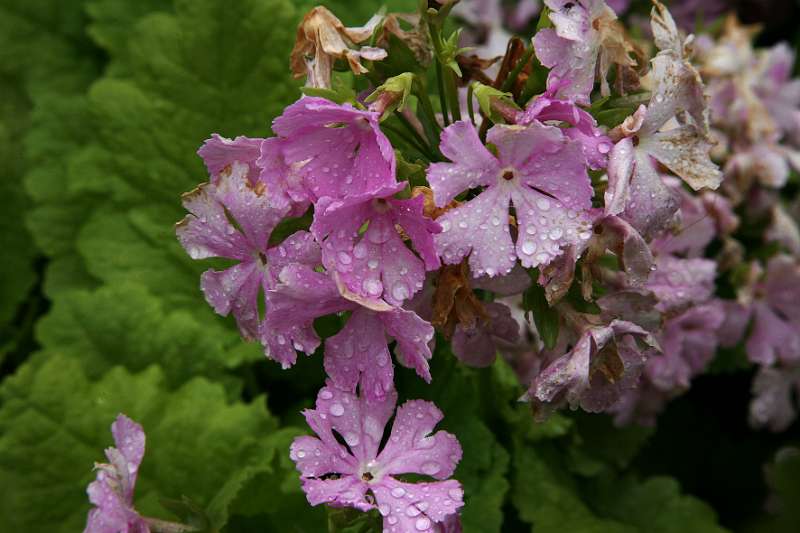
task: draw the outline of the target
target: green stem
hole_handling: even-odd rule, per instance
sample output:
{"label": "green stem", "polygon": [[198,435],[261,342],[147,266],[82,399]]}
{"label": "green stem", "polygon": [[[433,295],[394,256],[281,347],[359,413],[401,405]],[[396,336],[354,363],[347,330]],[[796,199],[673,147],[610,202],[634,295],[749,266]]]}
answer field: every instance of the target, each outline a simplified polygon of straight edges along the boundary
{"label": "green stem", "polygon": [[460,103],[459,101],[456,80],[456,73],[448,68],[446,73],[447,77],[446,77],[448,96],[451,106],[452,117],[454,122],[461,120],[462,116],[461,115]]}
{"label": "green stem", "polygon": [[438,138],[441,128],[436,118],[435,113],[426,88],[423,83],[416,90],[416,95],[418,98],[424,121],[423,125],[427,126],[425,129],[426,135],[428,136],[429,144],[433,147],[438,145]]}
{"label": "green stem", "polygon": [[444,83],[443,81],[444,75],[441,64],[438,59],[435,59],[435,66],[438,92],[439,96],[441,111],[445,127],[451,123],[448,115],[448,109],[446,96]]}
{"label": "green stem", "polygon": [[419,145],[424,147],[427,154],[435,156],[435,152],[431,146],[428,143],[420,134],[417,130],[401,112],[395,110],[395,115],[403,126],[406,128],[418,143]]}
{"label": "green stem", "polygon": [[473,100],[473,86],[471,82],[468,87],[467,94],[467,103],[468,113],[473,126],[475,126],[475,118]]}
{"label": "green stem", "polygon": [[423,156],[430,161],[431,159],[431,155],[427,149],[423,146],[417,143],[415,139],[407,134],[403,131],[399,129],[385,123],[380,126],[396,135],[407,143],[411,147],[417,150]]}

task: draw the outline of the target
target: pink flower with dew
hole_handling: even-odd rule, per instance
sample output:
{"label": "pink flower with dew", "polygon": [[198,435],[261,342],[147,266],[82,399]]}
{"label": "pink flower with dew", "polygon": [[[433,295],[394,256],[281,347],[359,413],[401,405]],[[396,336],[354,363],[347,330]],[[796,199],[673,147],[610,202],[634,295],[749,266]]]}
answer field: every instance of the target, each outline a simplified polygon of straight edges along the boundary
{"label": "pink flower with dew", "polygon": [[[419,400],[410,400],[395,410],[397,394],[392,388],[380,401],[341,390],[330,383],[318,393],[315,409],[303,411],[305,418],[317,436],[303,436],[295,439],[290,450],[290,458],[296,463],[308,501],[313,505],[325,504],[335,507],[351,507],[363,511],[377,509],[383,517],[383,530],[389,533],[432,532],[463,506],[463,491],[458,481],[450,478],[463,454],[456,437],[444,431],[431,432],[443,416],[433,403]],[[402,474],[419,474],[435,480],[415,483],[404,482],[394,477]],[[390,434],[383,447],[385,427],[395,413]]]}
{"label": "pink flower with dew", "polygon": [[429,345],[434,335],[433,327],[411,311],[391,306],[383,302],[365,301],[349,295],[353,300],[342,297],[339,286],[326,274],[305,265],[296,264],[285,267],[279,274],[279,281],[274,290],[267,292],[267,315],[262,328],[262,341],[267,343],[275,357],[286,368],[295,363],[297,349],[311,355],[319,345],[320,341],[313,328],[313,323],[316,318],[334,313],[352,311],[343,330],[326,340],[324,365],[328,374],[338,387],[354,391],[358,385],[366,396],[372,398],[383,397],[393,386],[393,367],[388,347],[387,336],[396,340],[395,356],[402,365],[416,370],[417,374],[428,382],[431,378],[428,361],[432,357]]}
{"label": "pink flower with dew", "polygon": [[85,533],[149,533],[148,523],[135,511],[133,504],[133,495],[139,468],[145,451],[145,436],[141,426],[124,415],[120,414],[111,427],[116,447],[109,447],[105,451],[109,464],[95,464],[98,476],[88,487],[87,491],[90,501],[95,507],[89,511]]}
{"label": "pink flower with dew", "polygon": [[[536,121],[527,126],[494,125],[488,132],[487,141],[497,149],[496,156],[480,142],[477,130],[469,121],[458,121],[443,130],[441,150],[453,163],[432,163],[428,170],[428,177],[437,207],[445,206],[459,194],[478,187],[486,187],[476,197],[449,211],[437,219],[443,231],[434,237],[437,248],[445,263],[456,264],[469,254],[469,264],[473,275],[492,277],[510,272],[518,259],[525,268],[547,264],[563,252],[564,247],[588,240],[591,236],[591,221],[587,211],[591,208],[592,190],[581,145],[565,136],[559,128],[543,125]],[[510,207],[513,203],[516,215],[516,243],[511,238]]]}
{"label": "pink flower with dew", "polygon": [[285,109],[283,114],[273,121],[273,130],[278,137],[268,139],[262,144],[260,157],[257,162],[264,169],[263,176],[269,190],[288,195],[295,202],[315,202],[325,196],[337,199],[371,193],[395,184],[395,155],[389,140],[379,128],[379,113],[357,109],[349,104],[336,104],[323,98],[304,97]]}
{"label": "pink flower with dew", "polygon": [[[315,207],[315,216],[311,231],[322,245],[323,264],[332,272],[336,273],[337,281],[349,292],[367,300],[382,300],[394,306],[400,306],[423,286],[426,270],[439,269],[440,262],[434,246],[433,235],[441,230],[440,225],[423,215],[423,196],[403,200],[391,198],[393,194],[404,188],[403,182],[380,190],[373,194],[355,195],[339,200],[327,197],[320,199]],[[398,227],[408,236],[419,256],[415,255],[404,242]]]}
{"label": "pink flower with dew", "polygon": [[276,205],[257,182],[256,186],[248,179],[249,166],[236,160],[219,173],[212,183],[205,184],[184,196],[183,203],[190,214],[177,224],[176,231],[179,241],[193,259],[220,257],[239,262],[223,271],[208,270],[201,276],[201,287],[209,304],[221,315],[233,314],[237,322],[240,332],[245,339],[255,339],[259,337],[260,322],[258,300],[262,293],[272,288],[282,267],[293,262],[321,264],[320,249],[309,232],[297,232],[279,245],[270,247],[268,242],[273,229],[287,214],[288,206],[282,203]]}

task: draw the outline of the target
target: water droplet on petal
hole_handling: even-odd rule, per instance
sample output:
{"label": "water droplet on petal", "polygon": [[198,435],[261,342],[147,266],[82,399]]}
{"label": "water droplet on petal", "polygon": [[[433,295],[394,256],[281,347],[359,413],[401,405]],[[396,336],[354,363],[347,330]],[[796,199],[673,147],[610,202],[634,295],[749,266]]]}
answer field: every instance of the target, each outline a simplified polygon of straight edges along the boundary
{"label": "water droplet on petal", "polygon": [[426,517],[422,517],[417,520],[415,524],[415,528],[419,531],[424,531],[429,529],[431,525],[431,521],[427,518]]}
{"label": "water droplet on petal", "polygon": [[421,468],[423,473],[427,475],[434,475],[441,470],[440,465],[434,462],[428,462],[423,464]]}
{"label": "water droplet on petal", "polygon": [[335,416],[340,416],[344,414],[344,408],[341,404],[337,403],[334,403],[334,404],[330,406],[329,410],[332,415]]}
{"label": "water droplet on petal", "polygon": [[391,490],[391,495],[396,498],[400,498],[404,496],[406,492],[402,487],[396,487]]}
{"label": "water droplet on petal", "polygon": [[534,253],[536,249],[536,245],[534,242],[530,241],[525,241],[522,246],[522,252],[527,255],[530,255]]}

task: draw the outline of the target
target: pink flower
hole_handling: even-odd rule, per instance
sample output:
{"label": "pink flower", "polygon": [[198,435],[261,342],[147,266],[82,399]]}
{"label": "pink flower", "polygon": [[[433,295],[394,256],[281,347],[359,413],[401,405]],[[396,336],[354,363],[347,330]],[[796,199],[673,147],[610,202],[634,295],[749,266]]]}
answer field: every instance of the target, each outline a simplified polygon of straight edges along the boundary
{"label": "pink flower", "polygon": [[[377,509],[383,517],[384,531],[392,533],[431,532],[463,505],[463,491],[458,481],[449,478],[463,455],[456,437],[444,431],[431,432],[444,415],[431,402],[416,400],[408,401],[397,409],[390,435],[381,449],[385,426],[395,411],[397,393],[392,389],[380,400],[374,400],[341,390],[329,384],[319,391],[315,410],[307,410],[302,413],[318,437],[304,436],[296,438],[290,449],[290,457],[296,463],[308,501],[313,505],[326,504],[336,507],[351,507],[363,511]],[[395,475],[416,474],[431,477],[437,481],[413,483],[400,481]]]}
{"label": "pink flower", "polygon": [[751,332],[746,344],[748,356],[751,361],[764,365],[772,365],[780,362],[788,364],[800,361],[800,266],[795,259],[789,256],[780,255],[774,257],[768,262],[765,275],[761,281],[755,283],[750,289],[754,297],[749,312],[753,322]]}
{"label": "pink flower", "polygon": [[800,365],[781,367],[762,367],[754,379],[752,387],[753,397],[750,406],[749,416],[751,425],[758,428],[767,426],[771,431],[778,432],[788,428],[797,416],[798,402],[796,398],[800,398]]}
{"label": "pink flower", "polygon": [[516,345],[520,341],[519,324],[512,315],[510,310],[506,305],[496,302],[488,302],[483,304],[488,316],[486,320],[479,319],[472,328],[468,328],[461,324],[456,325],[452,340],[452,351],[457,358],[469,366],[480,367],[490,366],[494,361],[499,347],[507,347]]}
{"label": "pink flower", "polygon": [[[426,382],[431,380],[428,364],[431,354],[428,344],[435,334],[432,326],[411,311],[391,306],[381,301],[354,301],[342,297],[336,283],[325,273],[318,272],[308,266],[296,264],[285,267],[280,273],[278,286],[267,293],[267,315],[262,328],[262,339],[270,348],[275,357],[285,368],[295,363],[297,349],[311,355],[319,345],[320,341],[313,328],[313,319],[333,313],[352,311],[346,325],[340,332],[326,340],[324,365],[329,376],[340,388],[355,391],[357,384],[368,398],[383,397],[393,384],[393,366],[389,353],[387,336],[397,340],[395,354],[400,364],[414,369]],[[372,307],[361,307],[365,303]]]}
{"label": "pink flower", "polygon": [[233,314],[243,337],[247,339],[259,338],[258,298],[262,292],[270,289],[277,281],[277,274],[283,266],[291,262],[320,264],[320,250],[308,232],[298,232],[276,247],[267,246],[270,234],[287,213],[289,207],[284,204],[275,205],[259,184],[254,185],[249,179],[250,167],[244,163],[235,161],[217,174],[213,183],[205,184],[184,196],[183,203],[190,214],[177,224],[176,231],[179,241],[193,259],[220,257],[234,260],[239,262],[224,271],[208,270],[201,277],[201,287],[209,304],[221,315]]}
{"label": "pink flower", "polygon": [[[435,270],[441,265],[434,246],[433,235],[441,230],[439,225],[423,215],[423,195],[405,201],[390,197],[403,188],[405,184],[399,183],[394,186],[384,188],[374,194],[353,195],[341,200],[325,197],[316,202],[314,223],[310,229],[322,246],[322,257],[326,268],[336,273],[337,279],[348,291],[365,299],[382,300],[398,307],[422,287],[426,270]],[[397,229],[401,227],[421,257],[416,256],[404,243]]]}
{"label": "pink flower", "polygon": [[658,300],[657,310],[664,313],[679,311],[689,306],[707,301],[712,296],[717,270],[717,265],[715,261],[701,258],[684,259],[669,255],[662,255],[657,257],[655,264],[656,268],[650,275],[645,287],[654,293]]}
{"label": "pink flower", "polygon": [[94,464],[97,471],[97,479],[88,486],[87,492],[91,502],[95,507],[89,511],[85,533],[149,533],[148,523],[133,508],[133,495],[139,467],[142,461],[145,449],[145,436],[141,426],[124,415],[120,414],[112,425],[111,429],[116,447],[108,447],[105,451],[109,464]]}
{"label": "pink flower", "polygon": [[[443,130],[441,150],[453,163],[434,163],[429,166],[428,176],[437,206],[445,206],[460,193],[481,186],[486,188],[475,197],[436,219],[442,225],[442,233],[435,236],[436,247],[446,264],[459,263],[470,251],[469,265],[474,276],[493,276],[510,272],[518,257],[525,268],[545,265],[561,254],[566,246],[588,240],[591,235],[591,224],[587,212],[591,207],[592,190],[581,145],[565,136],[559,128],[535,122],[526,127],[498,125],[490,129],[486,140],[497,148],[497,157],[480,142],[477,131],[469,121],[459,121]],[[517,243],[512,242],[509,219],[510,203],[516,209]]]}
{"label": "pink flower", "polygon": [[316,202],[319,198],[327,196],[336,199],[370,193],[395,184],[395,157],[391,144],[379,127],[379,114],[357,109],[349,104],[336,104],[323,98],[304,97],[285,109],[283,114],[273,121],[273,131],[279,136],[263,142],[258,164],[265,169],[263,175],[270,191],[286,194],[296,202]]}
{"label": "pink flower", "polygon": [[647,379],[658,389],[667,393],[675,391],[688,389],[690,380],[702,372],[714,356],[718,346],[717,332],[725,319],[723,307],[717,299],[688,309],[681,314],[666,321],[658,337],[663,352],[648,359],[644,372]]}

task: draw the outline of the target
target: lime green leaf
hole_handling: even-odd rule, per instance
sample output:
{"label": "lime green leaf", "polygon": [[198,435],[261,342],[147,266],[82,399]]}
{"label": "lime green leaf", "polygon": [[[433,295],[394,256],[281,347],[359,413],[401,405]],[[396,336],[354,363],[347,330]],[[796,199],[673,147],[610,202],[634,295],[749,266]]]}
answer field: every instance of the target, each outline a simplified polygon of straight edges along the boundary
{"label": "lime green leaf", "polygon": [[224,370],[248,360],[260,360],[264,357],[260,345],[243,343],[235,331],[226,328],[222,322],[209,324],[199,320],[186,310],[166,308],[162,300],[156,297],[145,288],[132,282],[127,282],[117,285],[103,287],[94,291],[80,290],[69,293],[68,297],[57,299],[49,315],[42,319],[38,326],[40,343],[47,349],[71,355],[79,360],[88,374],[93,377],[100,377],[113,366],[122,365],[133,371],[143,370],[152,364],[158,364],[163,368],[167,381],[172,384],[180,384],[198,375],[224,376]]}
{"label": "lime green leaf", "polygon": [[[229,504],[237,498],[246,481],[256,475],[285,467],[279,457],[285,453],[286,436],[277,430],[276,421],[267,413],[263,397],[250,404],[228,402],[223,387],[198,377],[173,392],[166,390],[163,373],[155,366],[133,375],[120,368],[113,369],[99,381],[89,381],[74,357],[35,357],[0,387],[0,486],[13,487],[0,502],[0,531],[78,531],[84,523],[89,506],[85,493],[86,484],[93,478],[92,463],[103,459],[103,448],[113,443],[109,426],[119,412],[124,412],[142,424],[147,435],[147,449],[136,489],[136,506],[144,515],[169,518],[159,499],[187,497],[206,509],[215,529],[225,524]],[[273,498],[302,499],[298,488],[293,494],[273,492]]]}

